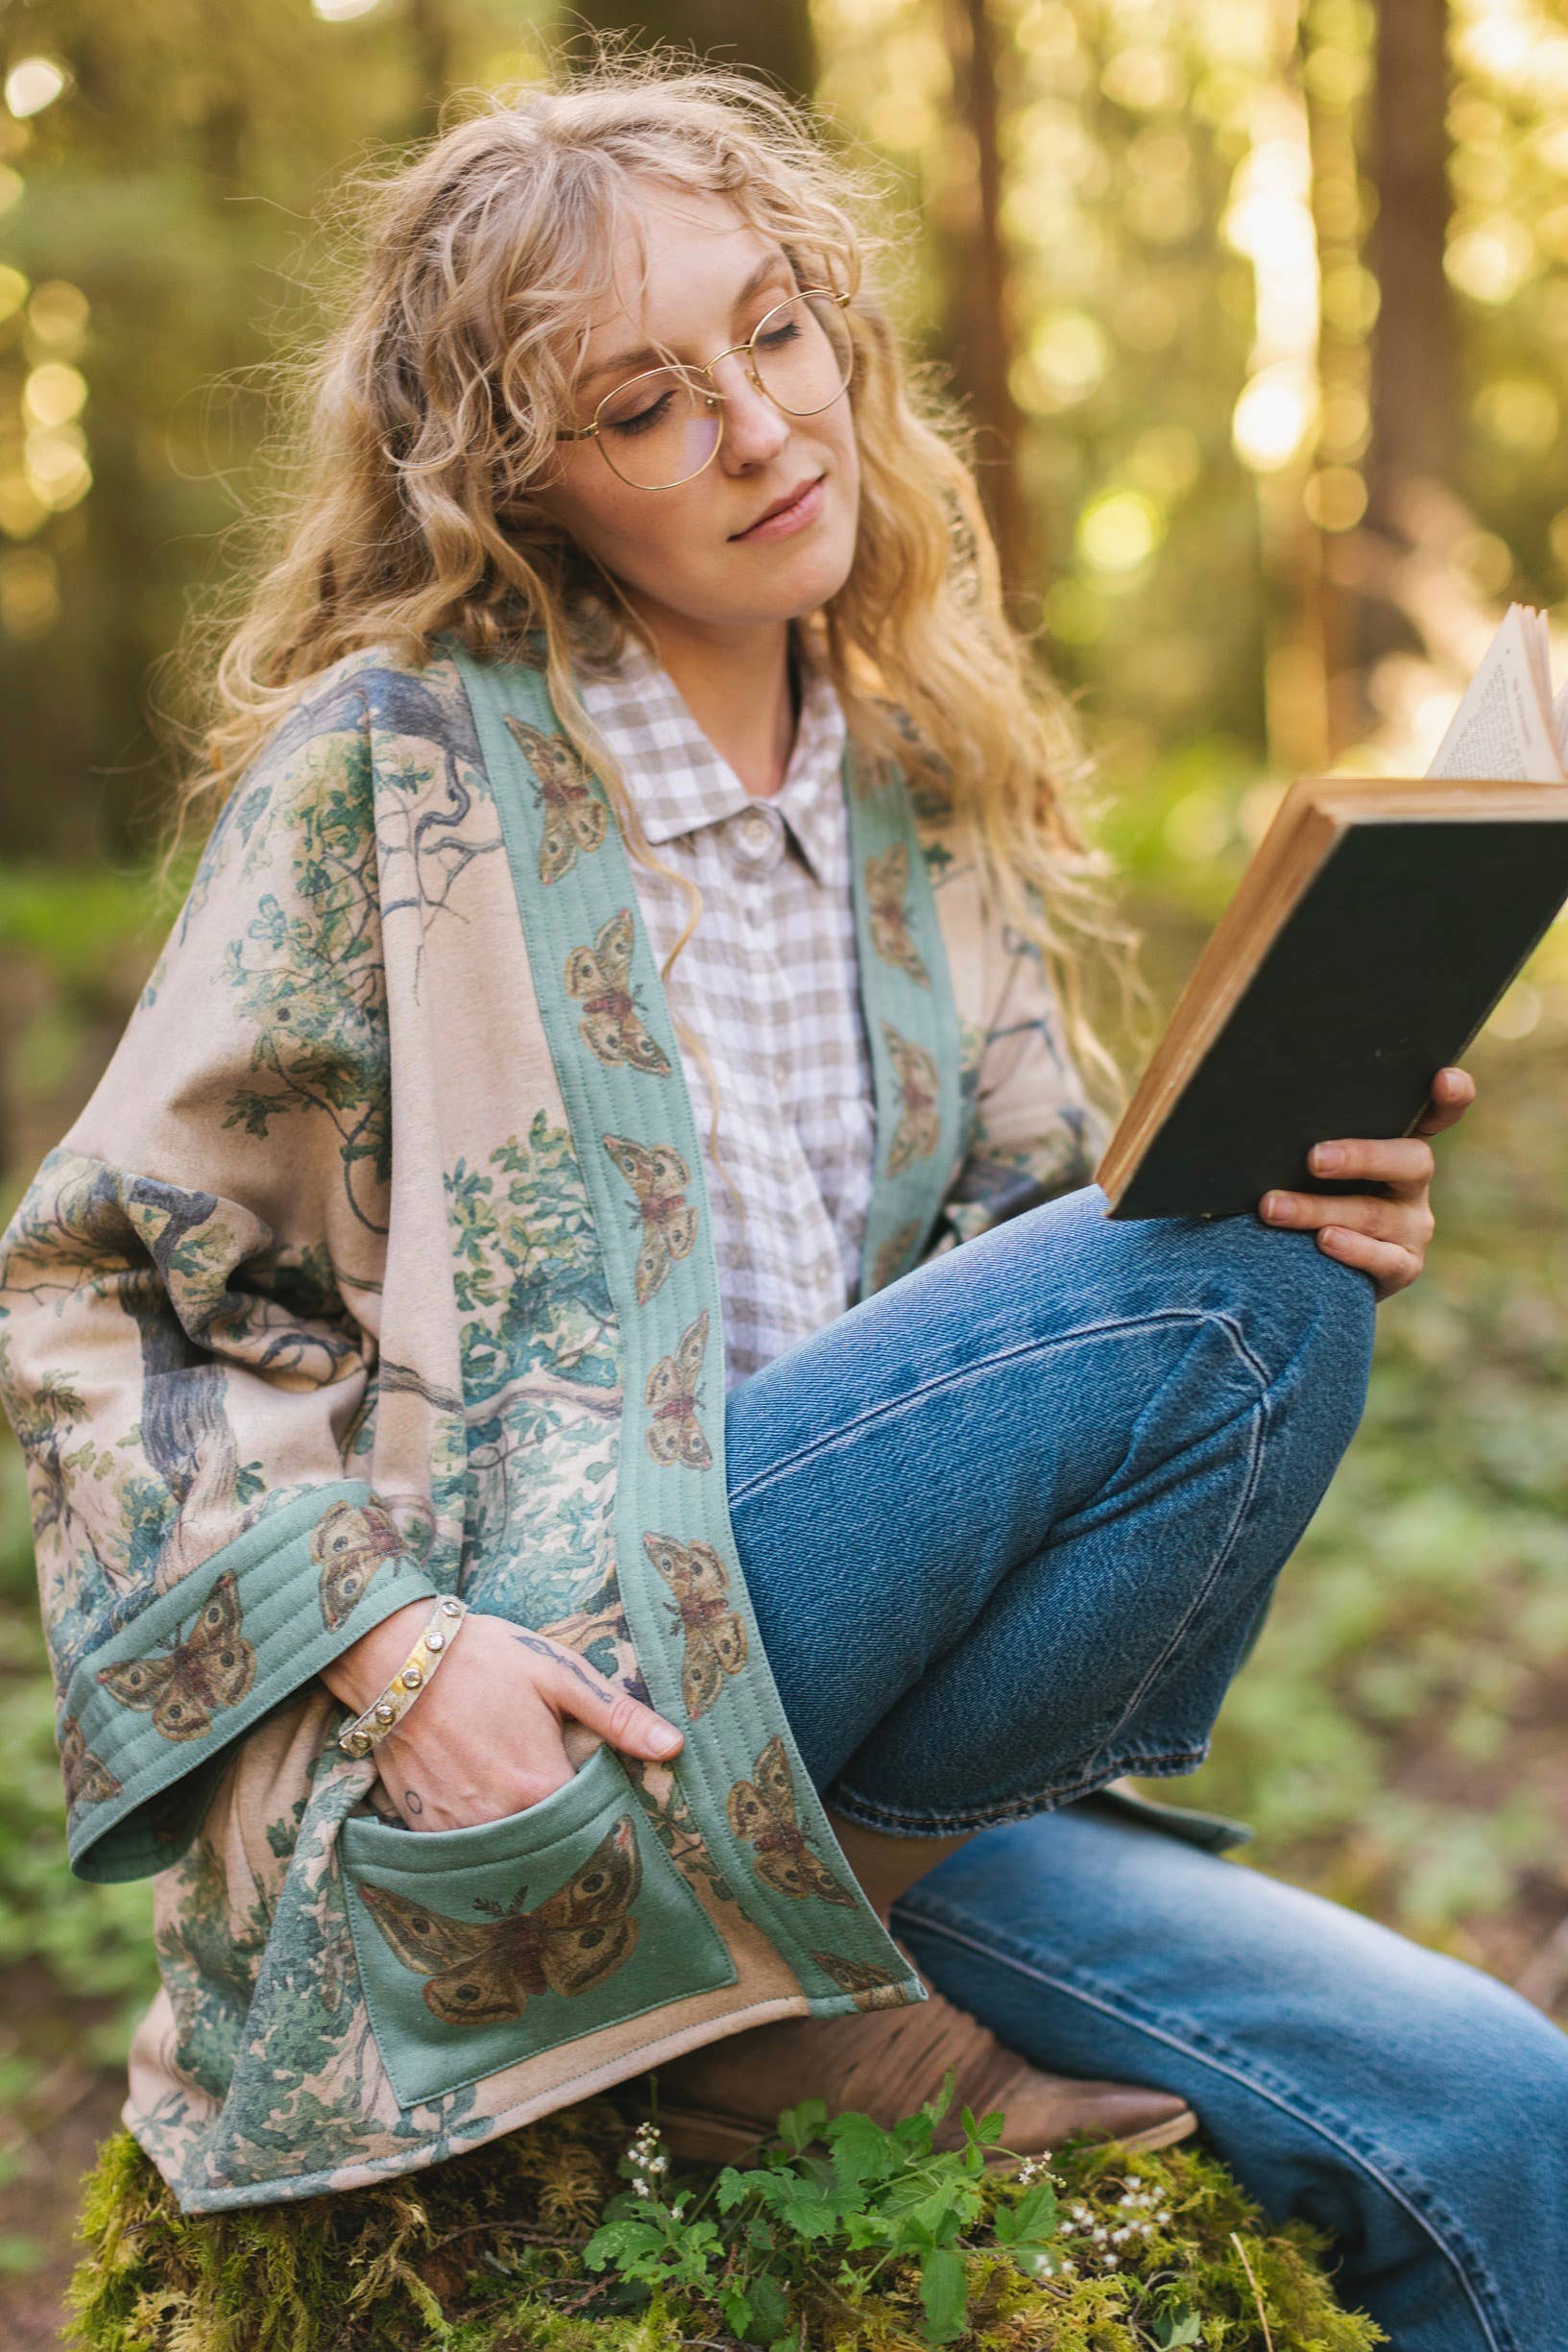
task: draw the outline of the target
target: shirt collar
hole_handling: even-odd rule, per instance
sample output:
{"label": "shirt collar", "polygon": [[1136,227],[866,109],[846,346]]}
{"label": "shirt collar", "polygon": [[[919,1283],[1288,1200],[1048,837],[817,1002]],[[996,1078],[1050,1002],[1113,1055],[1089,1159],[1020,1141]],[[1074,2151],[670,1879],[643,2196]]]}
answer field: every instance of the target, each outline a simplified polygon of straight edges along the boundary
{"label": "shirt collar", "polygon": [[595,720],[653,726],[661,750],[657,763],[627,762],[627,783],[650,844],[664,844],[757,806],[777,808],[818,883],[838,882],[843,859],[841,762],[847,734],[842,705],[832,680],[802,650],[799,657],[803,702],[784,779],[774,795],[753,794],[702,732],[667,671],[631,636],[614,672],[578,681],[586,704]]}

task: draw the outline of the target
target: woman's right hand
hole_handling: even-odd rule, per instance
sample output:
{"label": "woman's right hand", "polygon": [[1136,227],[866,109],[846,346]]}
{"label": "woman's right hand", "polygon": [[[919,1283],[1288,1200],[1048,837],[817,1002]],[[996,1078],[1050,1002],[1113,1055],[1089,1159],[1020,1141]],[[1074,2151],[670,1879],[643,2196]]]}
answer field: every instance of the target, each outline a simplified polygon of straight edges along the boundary
{"label": "woman's right hand", "polygon": [[[562,1727],[570,1718],[630,1756],[666,1760],[685,1743],[682,1732],[557,1641],[502,1617],[474,1612],[461,1623],[449,1653],[398,1725],[373,1751],[384,1786],[408,1826],[415,1831],[447,1831],[494,1821],[534,1806],[575,1776]],[[322,1670],[321,1679],[356,1715],[373,1703],[404,1662],[429,1617],[433,1604],[424,1598],[391,1615]]]}

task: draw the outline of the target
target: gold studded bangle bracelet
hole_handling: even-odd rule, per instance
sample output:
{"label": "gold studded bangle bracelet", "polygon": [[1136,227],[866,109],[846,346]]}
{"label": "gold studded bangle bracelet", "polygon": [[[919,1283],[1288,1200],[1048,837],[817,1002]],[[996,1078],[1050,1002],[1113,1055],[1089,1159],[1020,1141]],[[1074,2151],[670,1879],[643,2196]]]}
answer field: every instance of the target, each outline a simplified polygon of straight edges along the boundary
{"label": "gold studded bangle bracelet", "polygon": [[457,1597],[444,1596],[437,1604],[406,1661],[373,1704],[339,1734],[338,1745],[343,1752],[356,1758],[367,1755],[398,1724],[432,1678],[468,1612],[468,1605]]}

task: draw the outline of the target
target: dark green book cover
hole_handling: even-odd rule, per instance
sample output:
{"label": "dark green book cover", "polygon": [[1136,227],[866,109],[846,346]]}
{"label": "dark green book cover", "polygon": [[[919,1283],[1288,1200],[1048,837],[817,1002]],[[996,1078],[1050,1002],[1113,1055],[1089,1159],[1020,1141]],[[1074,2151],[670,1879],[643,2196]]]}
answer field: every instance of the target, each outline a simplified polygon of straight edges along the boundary
{"label": "dark green book cover", "polygon": [[1324,1194],[1367,1191],[1365,1179],[1314,1176],[1305,1153],[1319,1139],[1403,1136],[1425,1109],[1436,1070],[1458,1060],[1568,899],[1568,819],[1368,818],[1349,826],[1329,851],[1146,1151],[1111,1215],[1127,1218],[1250,1212],[1271,1186]]}

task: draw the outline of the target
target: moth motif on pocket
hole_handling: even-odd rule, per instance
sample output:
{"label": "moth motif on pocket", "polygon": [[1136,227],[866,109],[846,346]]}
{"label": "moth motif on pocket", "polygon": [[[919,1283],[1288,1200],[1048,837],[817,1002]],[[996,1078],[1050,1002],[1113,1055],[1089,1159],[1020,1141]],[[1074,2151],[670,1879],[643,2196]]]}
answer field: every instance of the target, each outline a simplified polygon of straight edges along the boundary
{"label": "moth motif on pocket", "polygon": [[651,1561],[676,1596],[675,1606],[666,1604],[686,1641],[682,1674],[682,1700],[688,1715],[695,1720],[718,1694],[724,1674],[739,1673],[747,1655],[747,1629],[730,1601],[730,1576],[718,1552],[700,1540],[688,1544],[659,1534],[645,1534],[642,1541]]}
{"label": "moth motif on pocket", "polygon": [[637,1218],[642,1226],[635,1268],[635,1294],[639,1306],[646,1303],[660,1289],[673,1261],[686,1257],[694,1244],[698,1213],[683,1197],[691,1174],[682,1155],[669,1145],[644,1146],[634,1139],[606,1133],[600,1138],[618,1170],[632,1187],[637,1199]]}
{"label": "moth motif on pocket", "polygon": [[809,1956],[846,1991],[853,1995],[856,2008],[866,2011],[906,2005],[905,1997],[890,1970],[878,1964],[814,1950]]}
{"label": "moth motif on pocket", "polygon": [[902,841],[893,843],[884,853],[866,859],[864,870],[870,929],[874,948],[881,959],[905,972],[919,984],[929,987],[929,975],[911,934],[905,901],[909,876],[908,847]]}
{"label": "moth motif on pocket", "polygon": [[544,810],[539,860],[541,881],[550,885],[570,870],[580,851],[596,851],[606,837],[609,808],[595,790],[591,775],[575,748],[566,738],[547,734],[508,713],[504,721],[530,765],[536,792]]}
{"label": "moth motif on pocket", "polygon": [[429,1978],[422,1999],[434,2016],[448,2025],[487,2025],[520,2017],[530,1998],[548,1992],[575,1996],[601,1982],[628,1960],[637,1945],[639,1925],[631,1912],[641,1884],[641,1859],[631,1817],[620,1816],[567,1883],[531,1909],[526,1907],[526,1885],[520,1883],[508,1905],[477,1898],[478,1919],[453,1918],[423,1906],[415,1898],[371,1883],[360,1883],[358,1894],[400,1964]]}
{"label": "moth motif on pocket", "polygon": [[86,1747],[84,1734],[77,1718],[71,1715],[62,1722],[59,1742],[64,1786],[69,1807],[105,1802],[121,1792],[121,1782],[103,1761]]}
{"label": "moth motif on pocket", "polygon": [[563,973],[567,993],[585,1005],[579,1023],[584,1041],[606,1066],[627,1065],[655,1077],[670,1074],[670,1061],[646,1028],[638,1007],[638,995],[629,979],[635,932],[632,911],[624,908],[610,917],[597,933],[592,946],[579,945],[568,952]]}
{"label": "moth motif on pocket", "polygon": [[254,1648],[241,1635],[242,1613],[234,1572],[226,1570],[218,1576],[186,1638],[176,1638],[167,1650],[100,1669],[96,1678],[123,1706],[152,1711],[154,1729],[166,1739],[182,1740],[200,1737],[209,1730],[214,1709],[237,1707],[253,1687],[256,1663]]}
{"label": "moth motif on pocket", "polygon": [[660,1358],[648,1374],[643,1397],[651,1418],[645,1435],[646,1449],[657,1463],[705,1469],[711,1467],[712,1457],[698,1418],[699,1378],[711,1322],[706,1308],[681,1335],[674,1353]]}
{"label": "moth motif on pocket", "polygon": [[901,1108],[887,1161],[887,1175],[898,1175],[913,1158],[929,1156],[936,1151],[940,1136],[940,1120],[937,1107],[940,1080],[936,1063],[928,1050],[905,1036],[884,1019],[881,1026],[899,1082]]}
{"label": "moth motif on pocket", "polygon": [[310,1534],[310,1555],[320,1567],[318,1596],[325,1626],[334,1631],[346,1621],[382,1563],[407,1551],[405,1540],[386,1508],[378,1502],[360,1503],[341,1498],[327,1509]]}
{"label": "moth motif on pocket", "polygon": [[729,1789],[726,1811],[736,1837],[753,1848],[753,1864],[760,1876],[785,1895],[800,1899],[814,1898],[854,1908],[856,1899],[810,1848],[800,1823],[794,1788],[782,1737],[776,1733],[760,1751],[753,1766],[755,1780],[740,1780]]}

